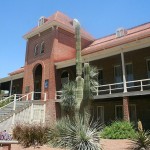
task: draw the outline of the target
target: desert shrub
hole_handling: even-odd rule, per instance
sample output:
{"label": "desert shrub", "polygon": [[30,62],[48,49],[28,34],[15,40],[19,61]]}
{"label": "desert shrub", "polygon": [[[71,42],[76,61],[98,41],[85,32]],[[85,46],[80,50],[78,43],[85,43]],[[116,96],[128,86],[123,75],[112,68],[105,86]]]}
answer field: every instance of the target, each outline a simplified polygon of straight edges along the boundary
{"label": "desert shrub", "polygon": [[46,134],[48,130],[48,127],[40,125],[34,124],[35,125],[25,124],[16,124],[13,130],[13,138],[19,141],[23,146],[28,147],[34,145],[42,145],[46,143],[47,141]]}
{"label": "desert shrub", "polygon": [[0,108],[8,104],[13,101],[12,99],[8,99],[5,101],[0,101]]}
{"label": "desert shrub", "polygon": [[138,129],[137,138],[133,140],[135,145],[135,148],[133,149],[139,150],[144,149],[145,150],[149,150],[150,148],[150,131],[147,131],[143,130],[142,124],[141,121],[138,121]]}
{"label": "desert shrub", "polygon": [[69,117],[65,117],[63,118],[59,121],[57,121],[56,125],[52,128],[49,129],[48,135],[48,139],[49,143],[55,147],[67,148],[73,150],[101,150],[99,142],[100,138],[99,136],[99,132],[101,129],[101,127],[99,123],[97,122],[89,121],[89,119],[83,119],[83,117],[79,116],[75,116],[75,118],[71,119],[71,121]]}
{"label": "desert shrub", "polygon": [[132,123],[124,121],[116,121],[114,122],[110,125],[105,127],[101,133],[102,134],[100,134],[102,138],[115,139],[132,139],[136,138],[136,134],[137,134],[134,128]]}

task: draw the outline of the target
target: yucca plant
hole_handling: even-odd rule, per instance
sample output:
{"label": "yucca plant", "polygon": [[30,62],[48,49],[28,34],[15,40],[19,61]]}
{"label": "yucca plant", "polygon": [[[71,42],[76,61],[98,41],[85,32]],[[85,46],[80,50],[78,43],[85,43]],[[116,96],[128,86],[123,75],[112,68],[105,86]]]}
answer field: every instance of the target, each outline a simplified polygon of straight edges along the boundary
{"label": "yucca plant", "polygon": [[138,121],[138,131],[137,138],[138,139],[134,140],[135,146],[135,150],[143,150],[141,149],[146,150],[150,150],[150,131],[144,131],[143,128],[141,121]]}
{"label": "yucca plant", "polygon": [[100,138],[99,136],[99,132],[101,129],[102,128],[99,122],[93,122],[91,119],[91,122],[88,116],[84,116],[84,120],[83,117],[83,116],[76,115],[73,120],[69,120],[71,119],[68,117],[63,118],[59,121],[57,122],[55,126],[49,129],[48,135],[48,139],[50,143],[51,144],[55,147],[68,148],[72,150],[101,150],[99,142]]}
{"label": "yucca plant", "polygon": [[75,82],[71,81],[73,82],[70,82],[64,85],[62,91],[61,100],[62,98],[61,106],[63,115],[67,116],[67,115],[71,117],[73,117],[75,113],[76,106],[77,104],[75,100],[75,90],[76,86]]}

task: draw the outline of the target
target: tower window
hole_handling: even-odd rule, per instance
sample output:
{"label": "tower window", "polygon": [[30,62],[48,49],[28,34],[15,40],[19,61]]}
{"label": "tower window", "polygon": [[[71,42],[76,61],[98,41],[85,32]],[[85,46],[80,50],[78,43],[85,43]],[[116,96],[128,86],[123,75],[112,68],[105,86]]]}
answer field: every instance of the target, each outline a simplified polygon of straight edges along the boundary
{"label": "tower window", "polygon": [[37,56],[38,54],[38,44],[37,44],[34,49],[34,56]]}
{"label": "tower window", "polygon": [[43,42],[42,41],[40,49],[40,53],[44,53],[45,47],[45,43]]}

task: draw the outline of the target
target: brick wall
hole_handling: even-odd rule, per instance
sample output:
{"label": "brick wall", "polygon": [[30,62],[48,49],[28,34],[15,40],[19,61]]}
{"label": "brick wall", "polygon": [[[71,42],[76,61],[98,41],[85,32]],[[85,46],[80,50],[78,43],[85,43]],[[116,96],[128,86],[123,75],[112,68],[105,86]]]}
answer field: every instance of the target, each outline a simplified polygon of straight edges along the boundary
{"label": "brick wall", "polygon": [[[34,91],[34,71],[39,64],[42,65],[42,79],[41,92],[43,93],[47,93],[47,98],[48,100],[46,106],[46,123],[50,120],[55,120],[56,118],[56,109],[58,113],[59,112],[57,106],[55,106],[55,98],[56,84],[56,80],[60,77],[57,77],[58,73],[56,76],[56,71],[54,63],[58,61],[61,61],[71,59],[75,57],[75,41],[74,34],[68,32],[56,27],[53,27],[33,37],[29,38],[27,42],[26,55],[24,72],[23,89],[23,93],[26,93],[26,87],[28,86],[30,87],[28,92],[30,92]],[[34,56],[34,49],[37,44],[38,44],[40,48],[40,44],[44,41],[45,45],[45,49],[44,53],[40,54],[40,51],[37,56]],[[82,47],[84,47],[92,42],[82,39],[83,42]],[[49,80],[49,85],[47,89],[45,89],[44,84],[45,80]],[[44,95],[42,95],[42,100],[44,97]],[[59,86],[59,84],[61,83],[57,82]]]}

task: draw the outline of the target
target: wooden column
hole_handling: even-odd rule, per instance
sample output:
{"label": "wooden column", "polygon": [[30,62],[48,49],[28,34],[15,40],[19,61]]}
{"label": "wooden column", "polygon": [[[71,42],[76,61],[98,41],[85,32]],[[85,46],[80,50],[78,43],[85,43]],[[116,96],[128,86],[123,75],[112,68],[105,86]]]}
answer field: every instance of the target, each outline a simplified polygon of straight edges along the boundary
{"label": "wooden column", "polygon": [[121,52],[121,57],[122,67],[123,79],[124,93],[127,92],[126,78],[125,65],[124,58],[124,54],[125,53]]}
{"label": "wooden column", "polygon": [[123,117],[124,121],[130,121],[129,112],[129,99],[126,95],[124,98],[123,96]]}
{"label": "wooden column", "polygon": [[11,78],[10,85],[10,89],[9,96],[13,95],[12,94],[12,90],[13,80]]}

